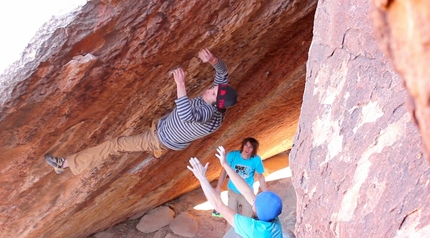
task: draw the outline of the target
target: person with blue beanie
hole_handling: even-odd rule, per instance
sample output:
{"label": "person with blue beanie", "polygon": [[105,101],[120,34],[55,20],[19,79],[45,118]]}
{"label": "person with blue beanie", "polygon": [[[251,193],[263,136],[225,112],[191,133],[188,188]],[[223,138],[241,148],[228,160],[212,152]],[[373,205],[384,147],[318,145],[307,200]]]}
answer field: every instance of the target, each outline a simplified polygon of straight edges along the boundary
{"label": "person with blue beanie", "polygon": [[209,163],[203,166],[198,159],[194,157],[189,160],[191,166],[187,166],[187,167],[199,181],[205,195],[211,205],[213,205],[215,210],[217,210],[230,225],[234,227],[234,231],[239,235],[246,238],[252,238],[256,237],[261,238],[282,238],[282,227],[278,217],[282,212],[282,201],[278,195],[271,191],[264,191],[256,195],[254,193],[247,183],[230,167],[226,160],[225,150],[221,145],[217,149],[218,154],[215,154],[219,159],[221,165],[228,175],[233,183],[239,191],[246,199],[252,205],[252,209],[255,214],[253,217],[247,217],[237,213],[222,202],[220,195],[214,190],[206,177],[206,173]]}

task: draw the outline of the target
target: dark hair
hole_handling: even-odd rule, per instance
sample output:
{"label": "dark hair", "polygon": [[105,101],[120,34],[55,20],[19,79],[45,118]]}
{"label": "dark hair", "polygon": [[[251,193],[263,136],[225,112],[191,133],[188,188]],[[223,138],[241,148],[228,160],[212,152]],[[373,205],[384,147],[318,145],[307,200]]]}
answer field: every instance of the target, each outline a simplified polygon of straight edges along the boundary
{"label": "dark hair", "polygon": [[258,147],[259,147],[259,143],[255,138],[249,137],[244,139],[243,139],[240,150],[241,154],[242,152],[244,147],[247,142],[249,142],[253,147],[253,151],[251,155],[251,157],[255,157],[253,156],[257,155]]}

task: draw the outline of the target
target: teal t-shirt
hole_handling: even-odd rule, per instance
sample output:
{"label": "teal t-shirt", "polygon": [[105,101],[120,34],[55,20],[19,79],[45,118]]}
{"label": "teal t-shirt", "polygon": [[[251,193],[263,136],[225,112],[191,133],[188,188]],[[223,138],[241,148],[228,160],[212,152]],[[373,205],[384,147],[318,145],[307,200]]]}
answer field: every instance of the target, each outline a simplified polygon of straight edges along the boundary
{"label": "teal t-shirt", "polygon": [[236,214],[234,218],[234,226],[235,232],[245,238],[283,238],[282,231],[282,227],[280,222],[278,218],[276,218],[271,222],[267,222],[258,220],[251,218],[238,214]]}
{"label": "teal t-shirt", "polygon": [[[252,189],[254,182],[254,176],[255,172],[261,175],[264,171],[263,164],[261,158],[257,155],[246,160],[242,158],[240,151],[236,150],[237,151],[232,151],[227,154],[227,161],[231,168],[244,179]],[[232,190],[238,194],[240,193],[230,179],[228,183],[228,188]]]}

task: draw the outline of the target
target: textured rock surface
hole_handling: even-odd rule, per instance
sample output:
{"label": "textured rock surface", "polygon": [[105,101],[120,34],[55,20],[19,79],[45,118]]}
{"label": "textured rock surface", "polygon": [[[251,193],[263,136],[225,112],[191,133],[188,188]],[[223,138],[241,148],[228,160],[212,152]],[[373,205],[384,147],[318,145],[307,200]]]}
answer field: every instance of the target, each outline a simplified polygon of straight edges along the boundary
{"label": "textured rock surface", "polygon": [[165,206],[161,206],[152,210],[142,217],[136,227],[139,231],[146,233],[150,233],[156,231],[160,228],[169,224],[174,218],[175,212],[171,209]]}
{"label": "textured rock surface", "polygon": [[175,234],[186,237],[193,237],[197,234],[198,230],[198,222],[191,214],[187,213],[180,213],[170,224],[170,228]]}
{"label": "textured rock surface", "polygon": [[[125,0],[121,1],[90,1],[79,11],[46,25],[29,47],[23,58],[1,76],[0,119],[0,234],[5,237],[85,237],[135,215],[144,213],[157,206],[197,187],[197,183],[184,167],[190,157],[197,155],[204,161],[214,162],[215,146],[222,144],[228,149],[236,148],[242,137],[255,136],[261,143],[261,157],[266,158],[290,148],[299,116],[305,80],[305,64],[312,35],[315,0],[285,1],[147,1]],[[188,73],[188,95],[195,96],[211,83],[214,69],[199,62],[195,54],[203,47],[208,47],[228,63],[231,83],[240,92],[239,103],[229,112],[222,128],[211,136],[195,142],[185,151],[168,153],[161,159],[152,161],[146,153],[132,153],[110,158],[101,165],[76,177],[68,171],[59,176],[46,165],[42,157],[46,152],[66,155],[120,135],[136,134],[149,125],[150,121],[163,115],[172,108],[175,91],[173,80],[167,72],[180,64]],[[208,173],[210,179],[217,178],[220,167],[212,166]]]}
{"label": "textured rock surface", "polygon": [[[357,1],[320,1],[316,12],[313,41],[310,50],[307,68],[307,80],[298,128],[290,156],[290,163],[293,173],[293,182],[296,189],[298,203],[296,233],[297,237],[424,237],[430,233],[430,168],[428,163],[423,157],[420,134],[405,107],[406,90],[399,75],[395,73],[391,65],[380,51],[374,36],[370,18],[368,1]],[[386,1],[393,4],[399,1]]]}
{"label": "textured rock surface", "polygon": [[379,43],[384,52],[391,60],[395,68],[404,79],[409,94],[411,98],[409,102],[408,108],[415,122],[419,127],[427,153],[427,159],[430,163],[430,69],[429,65],[430,59],[430,1],[406,1],[402,0],[390,1],[373,0],[372,14],[376,30],[376,35]]}

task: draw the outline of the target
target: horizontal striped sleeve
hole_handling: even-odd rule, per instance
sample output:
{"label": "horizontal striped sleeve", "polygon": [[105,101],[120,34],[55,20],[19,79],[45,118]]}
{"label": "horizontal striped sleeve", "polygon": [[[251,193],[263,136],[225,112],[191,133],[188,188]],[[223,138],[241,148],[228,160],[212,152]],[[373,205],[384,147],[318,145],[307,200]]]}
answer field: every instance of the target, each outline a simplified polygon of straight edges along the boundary
{"label": "horizontal striped sleeve", "polygon": [[223,84],[227,84],[228,82],[228,71],[224,61],[222,59],[218,58],[218,62],[217,64],[213,66],[216,72],[214,81],[214,85]]}
{"label": "horizontal striped sleeve", "polygon": [[191,121],[203,123],[206,122],[211,119],[215,111],[215,109],[212,105],[206,104],[195,105],[191,105],[191,102],[187,96],[184,96],[180,98],[175,100],[175,102],[177,106],[178,115],[180,119],[180,120],[185,121],[191,122]]}

